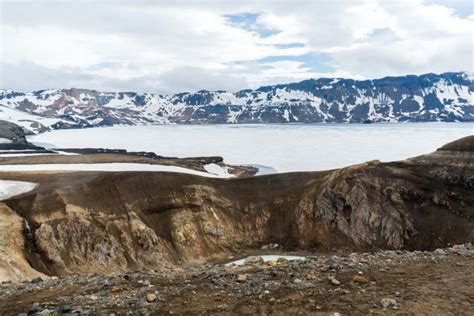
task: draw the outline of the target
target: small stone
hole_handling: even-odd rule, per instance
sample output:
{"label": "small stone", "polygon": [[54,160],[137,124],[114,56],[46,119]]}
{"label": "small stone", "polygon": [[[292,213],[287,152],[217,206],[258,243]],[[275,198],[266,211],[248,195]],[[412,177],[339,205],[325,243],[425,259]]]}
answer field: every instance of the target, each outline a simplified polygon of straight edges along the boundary
{"label": "small stone", "polygon": [[38,278],[33,278],[30,282],[30,283],[35,284],[43,282],[43,279],[40,277],[36,277]]}
{"label": "small stone", "polygon": [[435,254],[440,255],[444,255],[446,254],[445,250],[441,249],[436,249],[434,252]]}
{"label": "small stone", "polygon": [[329,277],[329,280],[331,284],[337,286],[341,285],[341,282],[336,279],[333,277]]}
{"label": "small stone", "polygon": [[369,282],[368,279],[362,276],[358,275],[354,275],[352,279],[353,282],[360,283],[367,283]]}
{"label": "small stone", "polygon": [[61,308],[61,313],[69,313],[71,310],[71,306],[66,304],[67,305],[63,305]]}
{"label": "small stone", "polygon": [[316,275],[312,274],[308,274],[307,276],[306,274],[306,280],[315,280],[317,278]]}
{"label": "small stone", "polygon": [[157,297],[154,293],[151,293],[147,295],[146,298],[147,302],[151,303],[156,301]]}
{"label": "small stone", "polygon": [[461,245],[454,245],[450,248],[454,251],[460,251],[465,249],[465,247],[462,243]]}
{"label": "small stone", "polygon": [[239,274],[237,277],[237,282],[246,282],[248,278],[248,274]]}
{"label": "small stone", "polygon": [[99,298],[95,295],[88,295],[87,298],[93,301],[97,300]]}
{"label": "small stone", "polygon": [[397,307],[397,301],[393,299],[388,298],[384,298],[381,300],[381,304],[384,309],[396,309]]}
{"label": "small stone", "polygon": [[377,271],[385,273],[389,272],[389,268],[382,268]]}
{"label": "small stone", "polygon": [[295,279],[294,279],[293,283],[297,284],[301,284],[302,282],[303,281],[297,278]]}
{"label": "small stone", "polygon": [[131,299],[127,301],[127,304],[130,306],[134,306],[138,304],[140,302],[136,299]]}
{"label": "small stone", "polygon": [[115,293],[120,291],[121,289],[117,286],[112,286],[111,291],[111,293]]}
{"label": "small stone", "polygon": [[279,248],[279,244],[275,243],[270,243],[272,244],[267,244],[262,246],[261,249],[264,250],[275,249]]}
{"label": "small stone", "polygon": [[244,261],[244,265],[251,265],[260,264],[264,263],[264,261],[262,257],[258,256],[248,256]]}
{"label": "small stone", "polygon": [[288,261],[288,259],[284,257],[280,257],[277,259],[277,263],[287,263]]}
{"label": "small stone", "polygon": [[43,309],[38,305],[40,304],[36,303],[29,309],[29,313],[34,314],[39,312]]}

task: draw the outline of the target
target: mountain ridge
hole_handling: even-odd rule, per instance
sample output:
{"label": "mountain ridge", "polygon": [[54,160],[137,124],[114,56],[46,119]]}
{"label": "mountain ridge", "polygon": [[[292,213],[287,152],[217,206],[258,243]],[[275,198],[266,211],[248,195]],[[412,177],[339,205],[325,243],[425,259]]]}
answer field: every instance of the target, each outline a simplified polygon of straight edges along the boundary
{"label": "mountain ridge", "polygon": [[374,122],[417,122],[438,121],[449,122],[474,121],[474,83],[472,74],[465,72],[447,72],[438,75],[431,73],[422,75],[390,76],[378,79],[359,80],[339,78],[329,78],[309,79],[294,83],[263,86],[256,89],[246,89],[235,92],[201,90],[193,93],[159,94],[128,92],[104,92],[88,89],[47,89],[26,93],[9,90],[0,90],[0,118],[18,123],[30,131],[39,132],[51,129],[76,128],[117,125],[168,124],[216,124],[263,123],[308,123],[329,122],[351,123]]}

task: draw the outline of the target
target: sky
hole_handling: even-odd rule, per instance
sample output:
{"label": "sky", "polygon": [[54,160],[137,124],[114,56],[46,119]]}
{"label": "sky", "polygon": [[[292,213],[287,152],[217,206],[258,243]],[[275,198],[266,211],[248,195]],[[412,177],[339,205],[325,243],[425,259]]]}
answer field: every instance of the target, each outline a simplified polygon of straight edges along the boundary
{"label": "sky", "polygon": [[0,0],[0,89],[10,89],[23,92],[51,88],[85,88],[103,91],[133,91],[165,94],[206,89],[236,91],[243,89],[320,77],[380,78],[385,76],[454,71],[474,71],[474,0],[267,0],[253,1],[239,0],[175,1],[105,0]]}

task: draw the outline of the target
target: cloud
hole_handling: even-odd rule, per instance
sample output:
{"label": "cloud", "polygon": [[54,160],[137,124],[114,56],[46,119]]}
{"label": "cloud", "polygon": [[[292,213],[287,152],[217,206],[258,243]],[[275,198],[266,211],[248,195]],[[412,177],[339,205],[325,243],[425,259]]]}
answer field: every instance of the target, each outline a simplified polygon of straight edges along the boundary
{"label": "cloud", "polygon": [[410,73],[439,72],[458,70],[474,71],[473,51],[474,21],[463,0],[455,0],[452,8],[449,1],[396,0],[282,1],[159,1],[60,1],[48,0],[24,1],[0,0],[1,18],[0,27],[1,43],[0,87],[24,91],[52,87],[82,87],[103,90],[131,90],[164,93],[188,90],[212,89],[237,90],[248,87],[292,81],[321,76],[377,77]]}

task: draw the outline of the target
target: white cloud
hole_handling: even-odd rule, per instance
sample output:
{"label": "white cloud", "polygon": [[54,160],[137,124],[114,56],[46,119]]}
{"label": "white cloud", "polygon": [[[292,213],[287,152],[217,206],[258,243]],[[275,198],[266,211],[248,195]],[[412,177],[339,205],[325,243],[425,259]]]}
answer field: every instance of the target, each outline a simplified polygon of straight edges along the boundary
{"label": "white cloud", "polygon": [[[1,18],[0,26],[1,42],[0,88],[30,90],[53,87],[81,87],[108,90],[130,90],[156,92],[173,92],[185,90],[214,89],[237,90],[243,88],[322,76],[378,77],[388,75],[459,70],[474,71],[474,21],[471,14],[460,15],[445,1],[398,0],[394,1],[373,0],[307,1],[159,1],[55,1],[51,0],[17,1],[0,0]],[[254,12],[257,17],[252,27],[230,23],[227,16]],[[332,69],[321,71],[317,58],[322,52],[328,57],[327,66]],[[261,34],[259,29],[272,30],[271,34]],[[457,7],[463,7],[457,0]]]}

